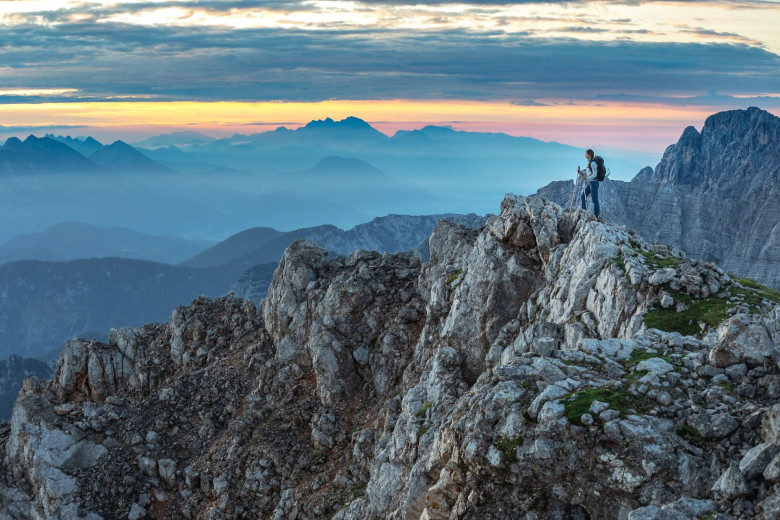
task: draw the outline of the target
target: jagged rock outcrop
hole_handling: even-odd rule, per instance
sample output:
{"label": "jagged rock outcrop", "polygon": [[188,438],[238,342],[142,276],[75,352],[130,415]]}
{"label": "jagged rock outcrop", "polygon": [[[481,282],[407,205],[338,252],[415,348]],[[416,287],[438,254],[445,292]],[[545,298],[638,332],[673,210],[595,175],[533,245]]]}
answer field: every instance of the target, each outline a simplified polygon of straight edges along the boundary
{"label": "jagged rock outcrop", "polygon": [[423,263],[411,253],[381,254],[363,251],[333,258],[321,247],[304,239],[287,248],[261,306],[230,296],[212,301],[204,298],[174,310],[169,323],[113,330],[108,343],[72,341],[63,352],[53,380],[28,379],[17,401],[10,424],[1,430],[0,508],[8,518],[237,518],[370,520],[389,519],[557,519],[776,518],[780,510],[780,294],[739,282],[714,265],[687,259],[679,249],[650,245],[633,231],[600,222],[584,211],[563,209],[538,197],[506,196],[500,214],[476,229],[441,220],[429,240],[430,260]]}
{"label": "jagged rock outcrop", "polygon": [[[600,189],[602,216],[611,222],[626,224],[649,240],[678,247],[693,257],[717,263],[724,269],[774,287],[780,288],[780,198],[780,118],[768,112],[753,107],[748,109],[722,112],[708,117],[700,133],[693,127],[686,128],[678,142],[667,148],[661,161],[654,170],[644,169],[629,183],[607,180]],[[552,183],[539,190],[538,194],[563,205],[569,205],[573,183],[561,181]]]}
{"label": "jagged rock outcrop", "polygon": [[[428,239],[436,222],[443,218],[470,227],[481,227],[487,218],[473,214],[461,215],[446,214],[426,216],[391,215],[377,218],[346,231],[330,226],[323,226],[282,233],[277,237],[259,246],[254,246],[250,252],[239,256],[230,263],[254,266],[241,273],[231,288],[238,297],[258,301],[265,297],[271,282],[274,268],[285,249],[296,240],[304,238],[313,241],[329,250],[331,254],[348,255],[353,251],[362,249],[384,252],[396,252],[414,249],[416,255],[425,261],[429,258]],[[236,247],[236,243],[247,242],[242,238],[256,230],[248,230],[228,239],[205,254],[195,258],[190,263],[197,265],[204,265],[203,261],[222,253],[231,246]],[[274,259],[273,264],[265,263],[254,265],[260,261],[267,262]]]}
{"label": "jagged rock outcrop", "polygon": [[21,388],[24,379],[32,376],[36,376],[42,378],[46,378],[52,376],[52,369],[46,362],[30,358],[23,358],[17,355],[14,355],[7,359],[0,361],[0,420],[5,420],[10,419],[13,403]]}

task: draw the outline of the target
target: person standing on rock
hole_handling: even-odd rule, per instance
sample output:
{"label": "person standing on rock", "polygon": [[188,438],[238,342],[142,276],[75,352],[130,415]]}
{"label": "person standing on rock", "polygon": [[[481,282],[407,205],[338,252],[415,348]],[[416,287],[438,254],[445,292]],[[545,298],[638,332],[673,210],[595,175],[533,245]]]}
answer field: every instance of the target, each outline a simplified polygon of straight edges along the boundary
{"label": "person standing on rock", "polygon": [[[599,185],[599,177],[604,178],[599,173],[599,163],[595,160],[595,155],[593,149],[588,149],[585,153],[585,158],[589,161],[584,171],[578,165],[578,173],[587,184],[585,189],[581,197],[581,206],[584,211],[586,208],[586,197],[590,195],[593,203],[595,216],[599,217],[600,211],[600,207],[598,195]],[[601,168],[603,169],[603,162]]]}

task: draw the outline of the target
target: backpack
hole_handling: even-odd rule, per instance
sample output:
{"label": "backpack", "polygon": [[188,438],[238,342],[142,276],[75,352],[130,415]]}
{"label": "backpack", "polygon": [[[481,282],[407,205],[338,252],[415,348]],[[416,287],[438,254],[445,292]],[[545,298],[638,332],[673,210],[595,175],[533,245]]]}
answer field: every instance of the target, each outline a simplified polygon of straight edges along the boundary
{"label": "backpack", "polygon": [[606,171],[603,158],[599,156],[594,156],[593,160],[597,165],[597,175],[596,180],[601,181],[605,181]]}

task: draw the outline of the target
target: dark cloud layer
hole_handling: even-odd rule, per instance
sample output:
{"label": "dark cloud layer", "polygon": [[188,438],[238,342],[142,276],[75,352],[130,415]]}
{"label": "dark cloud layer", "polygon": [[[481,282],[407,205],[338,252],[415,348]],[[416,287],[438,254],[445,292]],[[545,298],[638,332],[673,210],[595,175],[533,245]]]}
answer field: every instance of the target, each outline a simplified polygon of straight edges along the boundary
{"label": "dark cloud layer", "polygon": [[[264,100],[317,101],[326,99],[439,98],[510,99],[567,98],[590,99],[605,95],[649,96],[698,95],[713,90],[732,93],[780,92],[780,56],[749,44],[658,43],[621,41],[599,42],[576,39],[556,39],[454,30],[435,31],[345,30],[312,31],[271,29],[238,30],[210,27],[155,27],[116,23],[64,22],[52,25],[26,24],[6,26],[0,33],[0,67],[4,67],[0,87],[76,88],[79,95],[27,98],[0,97],[0,101],[100,100],[121,96],[167,100]],[[224,9],[224,2],[205,2],[215,9]],[[267,5],[266,1],[229,3]]]}

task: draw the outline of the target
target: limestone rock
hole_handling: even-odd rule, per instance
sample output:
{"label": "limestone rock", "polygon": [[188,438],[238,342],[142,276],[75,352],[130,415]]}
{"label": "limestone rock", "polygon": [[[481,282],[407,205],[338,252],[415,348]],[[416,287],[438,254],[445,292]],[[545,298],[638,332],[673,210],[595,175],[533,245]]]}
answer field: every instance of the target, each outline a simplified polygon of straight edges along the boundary
{"label": "limestone rock", "polygon": [[712,490],[714,494],[725,499],[734,499],[748,495],[752,490],[740,471],[736,463],[732,463],[729,467],[720,477],[713,486]]}
{"label": "limestone rock", "polygon": [[[778,307],[760,303],[753,311],[729,317],[723,337],[711,330],[694,336],[648,328],[643,321],[667,290],[648,281],[659,270],[646,265],[651,251],[674,259],[670,284],[693,298],[734,287],[716,267],[686,258],[678,249],[650,244],[628,229],[602,222],[580,209],[565,210],[541,198],[508,195],[499,212],[477,227],[440,219],[428,243],[429,260],[423,262],[412,252],[389,254],[360,250],[334,257],[313,241],[297,241],[286,250],[261,305],[231,295],[213,300],[199,298],[173,311],[168,323],[112,330],[108,343],[72,341],[62,353],[53,380],[26,379],[9,423],[0,430],[0,504],[19,518],[124,518],[149,516],[229,520],[243,518],[338,520],[513,518],[692,518],[717,511],[736,517],[759,514],[774,507],[774,452],[780,429],[780,370],[769,353],[757,364],[732,344],[761,330],[774,342]],[[707,362],[715,347],[740,354],[727,370]]]}

